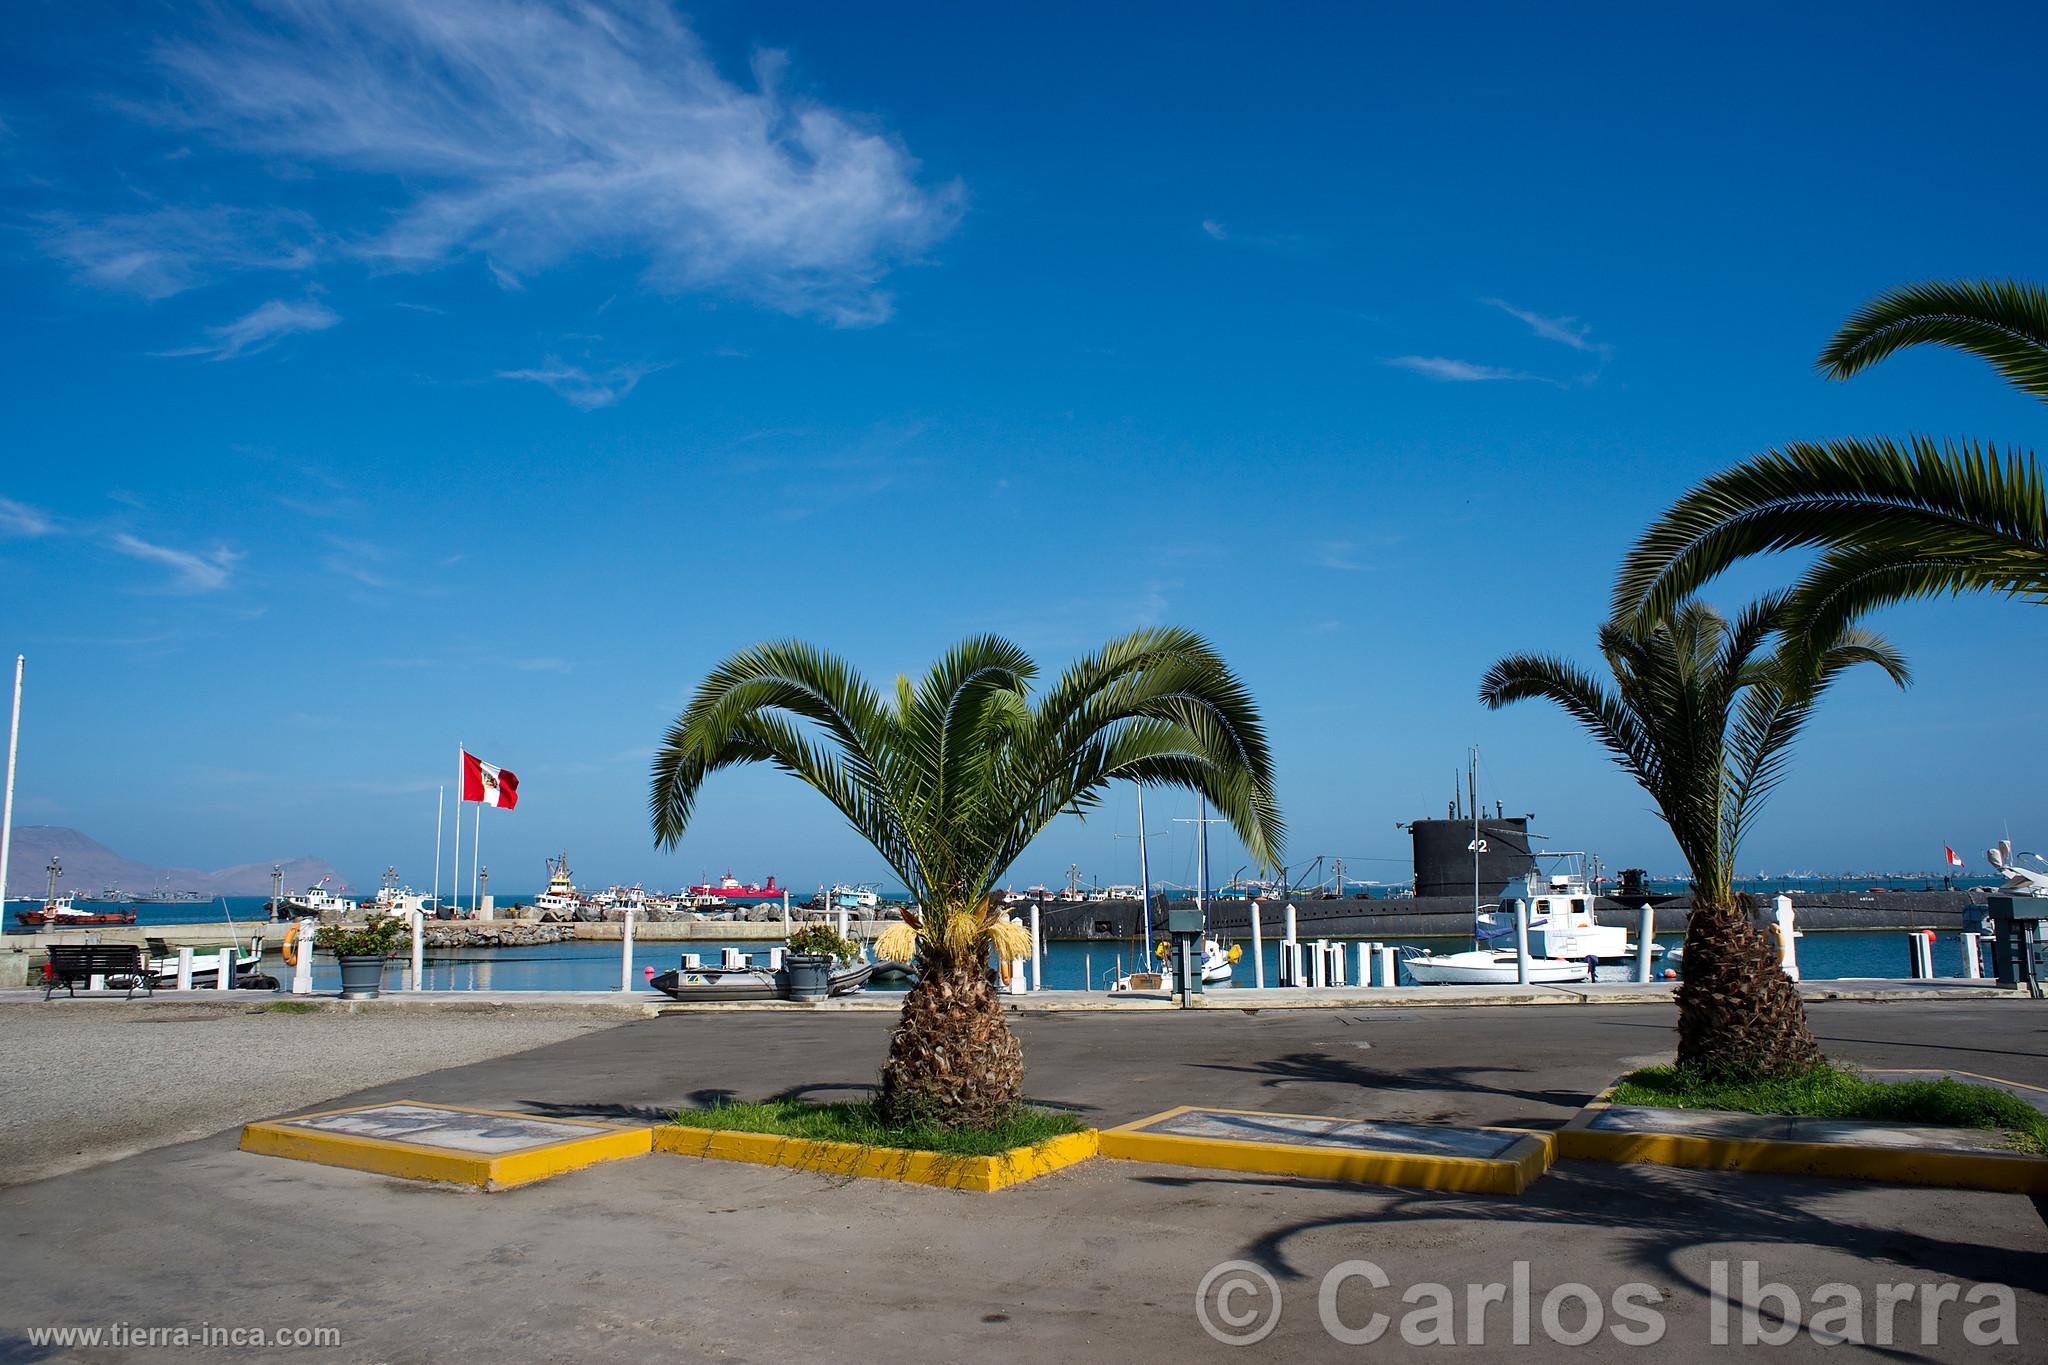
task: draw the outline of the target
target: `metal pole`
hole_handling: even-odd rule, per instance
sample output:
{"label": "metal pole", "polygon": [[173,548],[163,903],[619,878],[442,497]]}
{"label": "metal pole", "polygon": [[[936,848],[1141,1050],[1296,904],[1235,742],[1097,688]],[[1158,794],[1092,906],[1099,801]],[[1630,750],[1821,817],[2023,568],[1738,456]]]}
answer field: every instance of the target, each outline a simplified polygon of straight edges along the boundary
{"label": "metal pole", "polygon": [[458,773],[456,814],[453,820],[454,847],[450,883],[452,910],[458,913],[460,908],[460,809],[464,787],[464,762],[466,752],[458,741]]}
{"label": "metal pole", "polygon": [[782,934],[786,941],[791,932],[790,915],[790,896],[786,887],[783,891],[781,904],[782,916]]}
{"label": "metal pole", "polygon": [[472,856],[472,893],[471,906],[472,916],[480,911],[480,885],[477,879],[479,867],[478,855],[480,850],[480,826],[481,812],[484,803],[480,801],[475,804]]}
{"label": "metal pole", "polygon": [[1044,991],[1040,908],[1035,902],[1031,907],[1030,917],[1032,990],[1037,991]]}
{"label": "metal pole", "polygon": [[0,811],[0,910],[4,910],[11,853],[12,810],[16,783],[16,764],[25,661],[25,655],[18,654],[15,670],[5,786],[4,811]]}
{"label": "metal pole", "polygon": [[1514,900],[1517,959],[1517,985],[1529,985],[1529,944],[1528,903],[1520,898]]}
{"label": "metal pole", "polygon": [[437,789],[436,847],[434,861],[434,879],[432,904],[437,913],[441,880],[440,858],[443,851],[443,825],[445,810],[445,783]]}

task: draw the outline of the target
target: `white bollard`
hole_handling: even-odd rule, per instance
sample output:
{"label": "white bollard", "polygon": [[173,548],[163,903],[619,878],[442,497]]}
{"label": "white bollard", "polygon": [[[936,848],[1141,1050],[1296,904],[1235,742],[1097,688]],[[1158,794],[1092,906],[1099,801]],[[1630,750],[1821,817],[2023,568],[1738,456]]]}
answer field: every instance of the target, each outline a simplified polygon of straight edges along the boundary
{"label": "white bollard", "polygon": [[189,946],[181,946],[177,952],[177,964],[175,982],[175,989],[179,991],[188,991],[192,989],[193,966],[193,949]]}
{"label": "white bollard", "polygon": [[[1776,941],[1781,969],[1794,983],[1801,979],[1797,956],[1796,912],[1788,895],[1780,894],[1775,898],[1773,915],[1772,934]],[[1931,955],[1928,960],[1929,974],[1933,969]]]}
{"label": "white bollard", "polygon": [[778,971],[783,970],[786,947],[771,947],[768,951],[768,968],[772,971]]}
{"label": "white bollard", "polygon": [[726,947],[721,950],[721,965],[725,968],[731,969],[740,967],[744,965],[738,949],[731,947]]}
{"label": "white bollard", "polygon": [[1382,945],[1378,948],[1382,984],[1388,987],[1398,986],[1398,971],[1396,950],[1392,946]]}
{"label": "white bollard", "polygon": [[1639,983],[1648,983],[1652,978],[1652,957],[1654,941],[1654,910],[1647,902],[1638,911],[1638,938],[1634,980]]}
{"label": "white bollard", "polygon": [[1285,939],[1281,945],[1284,985],[1295,988],[1301,988],[1304,984],[1302,972],[1302,945],[1297,941]]}
{"label": "white bollard", "polygon": [[314,951],[311,933],[302,933],[296,941],[297,960],[295,964],[291,992],[295,995],[312,994],[312,964]]}
{"label": "white bollard", "polygon": [[1981,979],[1980,934],[1966,932],[1961,936],[1964,953],[1964,976],[1969,979]]}
{"label": "white bollard", "polygon": [[1344,987],[1346,983],[1346,968],[1347,956],[1344,945],[1340,942],[1330,944],[1330,984],[1334,987]]}
{"label": "white bollard", "polygon": [[1528,986],[1530,963],[1528,902],[1515,898],[1515,930],[1517,961],[1517,984]]}
{"label": "white bollard", "polygon": [[1291,943],[1298,941],[1296,907],[1290,902],[1284,907],[1284,940]]}
{"label": "white bollard", "polygon": [[686,953],[681,955],[681,969],[688,971],[701,970],[702,964],[701,954],[695,953]]}
{"label": "white bollard", "polygon": [[849,912],[843,908],[837,913],[837,932],[842,939],[848,936],[849,921]]}
{"label": "white bollard", "polygon": [[629,904],[623,922],[622,943],[621,980],[620,991],[629,993],[634,989],[632,979],[635,918],[635,908]]}
{"label": "white bollard", "polygon": [[1362,987],[1369,987],[1373,984],[1372,971],[1372,944],[1361,940],[1356,946],[1357,974],[1357,983]]}
{"label": "white bollard", "polygon": [[1327,940],[1319,940],[1314,943],[1313,966],[1313,980],[1316,988],[1325,988],[1328,984],[1328,951],[1329,945]]}
{"label": "white bollard", "polygon": [[418,991],[424,990],[424,928],[425,918],[423,910],[416,908],[410,912],[411,946],[411,990]]}
{"label": "white bollard", "polygon": [[215,989],[221,991],[232,990],[234,982],[236,949],[232,946],[219,949],[217,975]]}
{"label": "white bollard", "polygon": [[1257,900],[1252,900],[1250,908],[1250,921],[1255,988],[1263,989],[1265,985],[1265,970],[1263,956],[1263,939],[1261,923],[1261,906]]}
{"label": "white bollard", "polygon": [[1030,909],[1031,959],[1031,988],[1035,991],[1043,991],[1045,987],[1043,976],[1043,961],[1040,916],[1040,908],[1035,902]]}

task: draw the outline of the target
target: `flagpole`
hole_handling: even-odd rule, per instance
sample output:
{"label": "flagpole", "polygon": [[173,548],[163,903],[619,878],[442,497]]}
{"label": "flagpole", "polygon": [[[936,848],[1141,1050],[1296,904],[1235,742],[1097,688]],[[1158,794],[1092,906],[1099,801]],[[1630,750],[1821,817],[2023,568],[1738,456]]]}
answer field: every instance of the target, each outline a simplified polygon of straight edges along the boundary
{"label": "flagpole", "polygon": [[18,738],[25,659],[25,655],[17,654],[5,782],[4,812],[0,812],[0,910],[4,910],[11,847],[12,809],[14,802]]}
{"label": "flagpole", "polygon": [[438,915],[441,871],[439,860],[443,852],[443,828],[445,816],[445,783],[438,788],[437,802],[436,849],[434,859],[434,885],[432,903]]}
{"label": "flagpole", "polygon": [[464,774],[463,769],[464,748],[458,740],[457,811],[453,821],[454,841],[454,853],[450,889],[453,910],[459,914],[460,906],[460,807],[462,800]]}
{"label": "flagpole", "polygon": [[480,912],[480,885],[477,879],[480,847],[480,821],[483,802],[479,801],[476,806],[472,846],[472,896],[471,905],[473,914]]}

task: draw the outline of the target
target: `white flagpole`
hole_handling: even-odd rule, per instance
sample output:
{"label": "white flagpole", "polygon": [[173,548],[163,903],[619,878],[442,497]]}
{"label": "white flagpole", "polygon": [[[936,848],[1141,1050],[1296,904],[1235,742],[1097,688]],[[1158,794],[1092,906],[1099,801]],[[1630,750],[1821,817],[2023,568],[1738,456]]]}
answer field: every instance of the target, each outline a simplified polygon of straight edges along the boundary
{"label": "white flagpole", "polygon": [[460,906],[460,807],[462,799],[464,773],[463,768],[464,749],[458,741],[457,811],[453,821],[454,839],[454,853],[450,888],[453,908],[459,914]]}
{"label": "white flagpole", "polygon": [[25,655],[17,654],[5,783],[4,812],[0,812],[0,910],[4,910],[11,849],[12,808],[14,801],[19,726],[25,661]]}
{"label": "white flagpole", "polygon": [[445,783],[438,790],[437,801],[436,850],[434,860],[434,884],[432,904],[438,914],[441,871],[439,860],[443,852],[443,828],[445,816]]}
{"label": "white flagpole", "polygon": [[480,884],[477,878],[480,844],[480,819],[484,802],[477,802],[475,811],[472,847],[472,893],[471,906],[473,914],[480,912]]}

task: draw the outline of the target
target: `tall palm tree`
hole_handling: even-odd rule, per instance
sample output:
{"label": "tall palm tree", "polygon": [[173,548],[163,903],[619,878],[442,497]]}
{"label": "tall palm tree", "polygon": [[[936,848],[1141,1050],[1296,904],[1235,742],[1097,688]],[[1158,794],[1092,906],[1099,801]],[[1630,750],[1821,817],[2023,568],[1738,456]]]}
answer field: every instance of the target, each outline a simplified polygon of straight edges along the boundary
{"label": "tall palm tree", "polygon": [[[1795,634],[1818,641],[1866,610],[1909,598],[1988,590],[2048,602],[2048,503],[2034,456],[1981,444],[1914,438],[1795,442],[1759,455],[1710,478],[1685,495],[1645,532],[1625,560],[1612,597],[1615,620],[1648,623],[1743,557],[1797,547],[1817,547],[1823,552],[1795,589],[1787,622]],[[1925,283],[1882,294],[1852,317],[1824,349],[1818,365],[1830,378],[1845,379],[1904,347],[1928,344],[1957,348],[1987,359],[2015,388],[2048,402],[2048,292],[2038,286],[1990,281]]]}
{"label": "tall palm tree", "polygon": [[1180,788],[1206,795],[1262,866],[1276,866],[1283,833],[1268,746],[1256,707],[1240,681],[1203,637],[1181,629],[1153,629],[1124,636],[1070,665],[1049,689],[1032,696],[1038,666],[1019,647],[992,635],[969,638],[949,651],[916,684],[903,675],[887,693],[863,681],[843,660],[799,641],[765,644],[733,654],[709,674],[670,731],[653,764],[650,805],[657,844],[672,847],[685,833],[705,779],[722,768],[771,763],[816,789],[869,841],[910,892],[919,909],[903,915],[916,932],[917,981],[906,997],[882,1075],[880,1102],[891,1119],[984,1125],[1012,1109],[1022,1092],[1022,1051],[1005,1023],[988,956],[998,910],[988,892],[1056,815],[1092,809],[1115,779]]}
{"label": "tall palm tree", "polygon": [[1480,683],[1480,700],[1493,709],[1535,697],[1554,701],[1591,733],[1655,801],[1692,873],[1692,908],[1688,916],[1683,979],[1679,991],[1679,1065],[1725,1075],[1776,1074],[1810,1065],[1819,1056],[1796,991],[1778,967],[1777,954],[1744,914],[1732,885],[1738,849],[1787,766],[1791,747],[1828,686],[1844,669],[1859,663],[1875,663],[1903,687],[1909,681],[1905,663],[1886,640],[1849,626],[1815,649],[1783,641],[1766,651],[1785,620],[1787,595],[1775,593],[1752,604],[1730,622],[1705,603],[1688,598],[1646,631],[1611,623],[1600,629],[1599,644],[1613,678],[1612,688],[1571,664],[1548,656],[1514,655],[1499,660]]}

